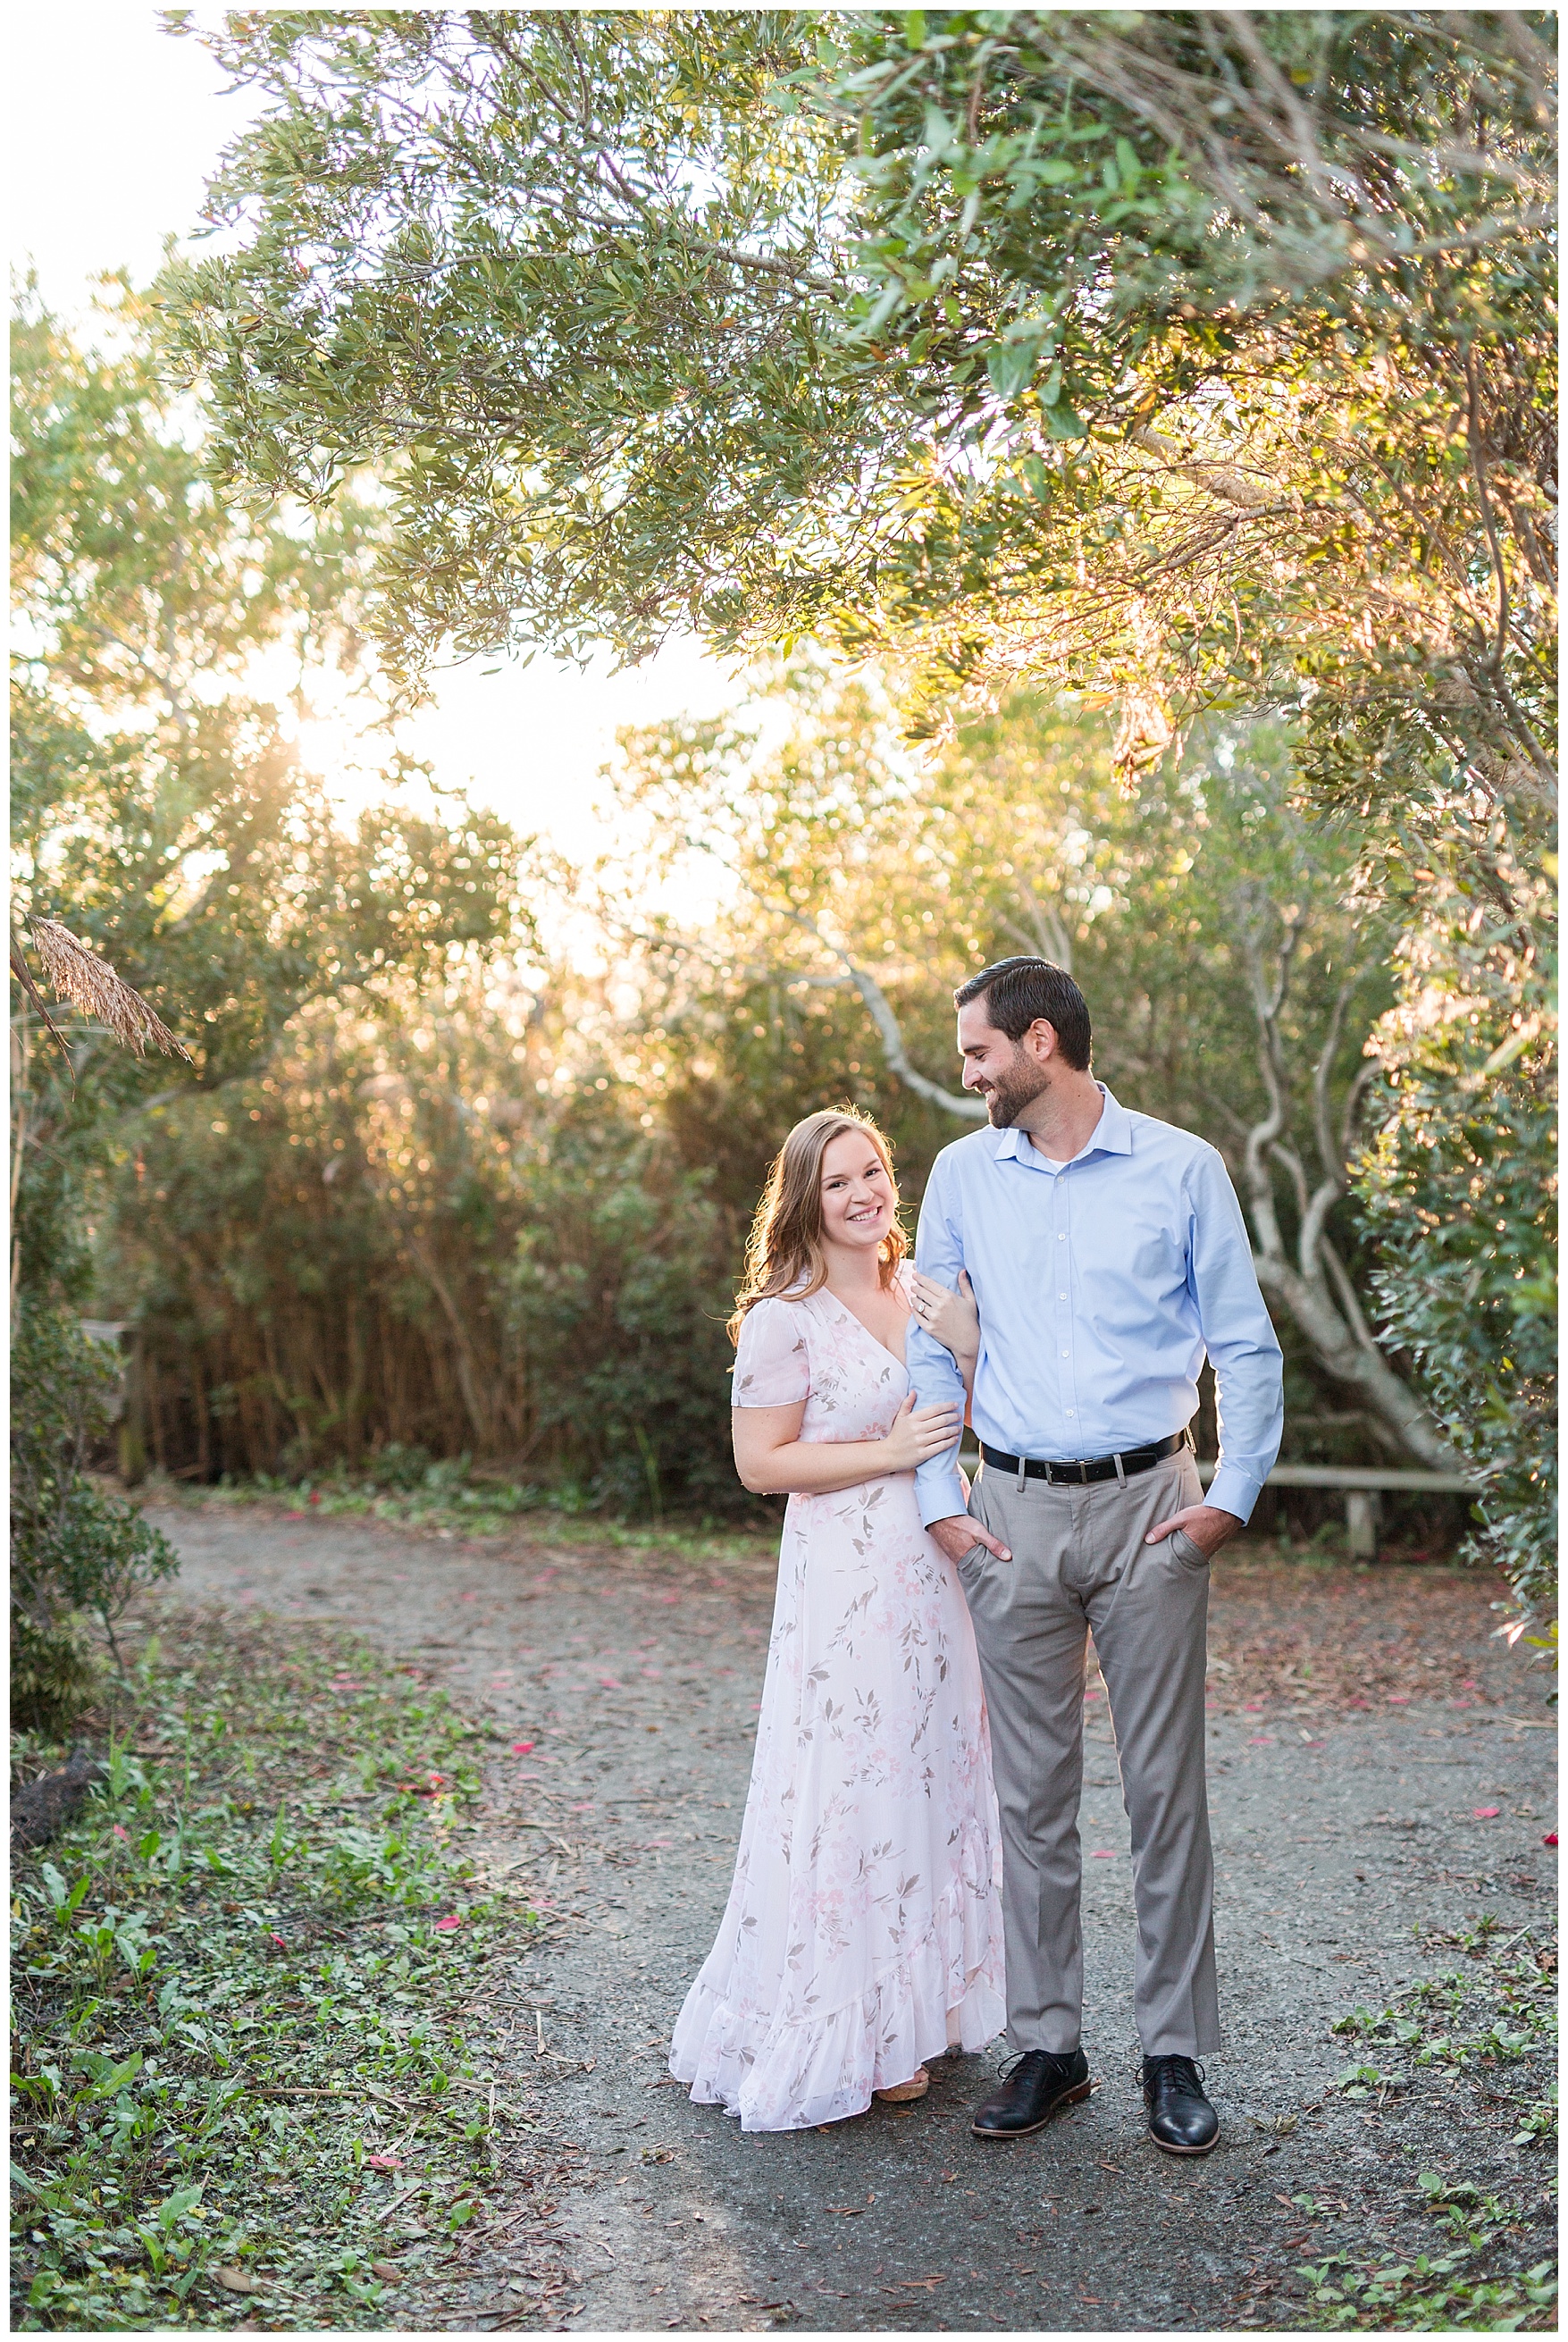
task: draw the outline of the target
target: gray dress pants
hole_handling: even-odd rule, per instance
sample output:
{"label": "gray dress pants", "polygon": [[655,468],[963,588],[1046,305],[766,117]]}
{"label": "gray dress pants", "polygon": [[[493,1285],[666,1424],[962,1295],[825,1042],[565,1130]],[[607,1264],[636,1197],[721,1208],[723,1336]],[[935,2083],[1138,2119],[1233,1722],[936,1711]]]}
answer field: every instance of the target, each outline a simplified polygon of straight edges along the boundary
{"label": "gray dress pants", "polygon": [[1087,1636],[1091,1630],[1109,1696],[1125,1808],[1130,1818],[1137,1934],[1134,2005],[1144,2053],[1209,2054],[1219,2047],[1211,1851],[1203,1760],[1208,1565],[1198,1546],[1180,1532],[1153,1546],[1144,1541],[1154,1523],[1203,1498],[1194,1460],[1185,1448],[1144,1473],[1084,1486],[1053,1486],[983,1466],[971,1493],[970,1512],[1013,1553],[1005,1564],[977,1545],[957,1565],[974,1625],[988,1707],[1004,1850],[1003,1893],[1010,2045],[1067,2054],[1080,2046],[1083,1989],[1080,1808]]}

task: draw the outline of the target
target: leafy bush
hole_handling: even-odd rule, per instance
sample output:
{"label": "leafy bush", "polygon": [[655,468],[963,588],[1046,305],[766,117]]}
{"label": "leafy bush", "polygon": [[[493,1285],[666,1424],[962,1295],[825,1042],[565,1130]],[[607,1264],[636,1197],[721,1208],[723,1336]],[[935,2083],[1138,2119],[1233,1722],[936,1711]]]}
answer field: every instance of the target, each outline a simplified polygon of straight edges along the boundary
{"label": "leafy bush", "polygon": [[1453,1445],[1485,1478],[1473,1551],[1503,1566],[1526,1616],[1552,1604],[1556,1587],[1556,1106],[1550,1002],[1543,971],[1500,966],[1496,937],[1490,960],[1473,950],[1426,968],[1406,1007],[1387,1022],[1396,1106],[1365,1159],[1363,1186],[1369,1226],[1383,1247],[1373,1278],[1384,1338],[1409,1353],[1428,1401]]}
{"label": "leafy bush", "polygon": [[174,1573],[179,1566],[173,1546],[132,1506],[95,1487],[84,1472],[93,1445],[109,1427],[118,1381],[116,1358],[105,1344],[87,1337],[65,1312],[34,1307],[24,1311],[12,1356],[11,1472],[13,1704],[19,1721],[41,1726],[62,1721],[89,1689],[94,1673],[76,1614],[95,1612],[112,1638],[113,1622],[138,1586]]}
{"label": "leafy bush", "polygon": [[737,1495],[729,1446],[728,1373],[733,1356],[724,1326],[732,1294],[717,1213],[707,1196],[707,1174],[675,1168],[648,1141],[605,1146],[604,1129],[584,1120],[564,1127],[529,1168],[513,1281],[514,1317],[526,1359],[536,1425],[563,1431],[590,1476],[593,1499],[658,1517],[669,1497],[733,1506]]}

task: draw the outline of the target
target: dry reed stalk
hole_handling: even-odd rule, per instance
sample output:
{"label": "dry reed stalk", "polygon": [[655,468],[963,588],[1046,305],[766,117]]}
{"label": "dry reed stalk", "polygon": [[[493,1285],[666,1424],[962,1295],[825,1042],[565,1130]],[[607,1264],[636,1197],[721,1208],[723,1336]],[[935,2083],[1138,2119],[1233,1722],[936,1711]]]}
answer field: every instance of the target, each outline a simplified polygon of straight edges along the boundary
{"label": "dry reed stalk", "polygon": [[148,1042],[165,1054],[192,1061],[188,1048],[162,1021],[147,1002],[107,963],[56,921],[40,918],[31,922],[30,935],[57,996],[102,1023],[125,1046],[144,1056]]}

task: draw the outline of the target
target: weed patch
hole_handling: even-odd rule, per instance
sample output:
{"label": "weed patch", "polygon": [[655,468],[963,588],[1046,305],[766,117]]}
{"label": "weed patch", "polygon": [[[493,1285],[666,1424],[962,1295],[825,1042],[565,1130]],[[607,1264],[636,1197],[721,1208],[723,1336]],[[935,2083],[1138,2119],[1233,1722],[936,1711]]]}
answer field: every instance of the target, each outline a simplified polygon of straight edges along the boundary
{"label": "weed patch", "polygon": [[[1467,1930],[1424,1932],[1423,1941],[1459,1961],[1410,1985],[1383,2008],[1353,2007],[1332,2029],[1359,2046],[1336,2082],[1343,2097],[1384,2106],[1392,2097],[1413,2106],[1435,2086],[1451,2112],[1463,2093],[1469,2137],[1488,2130],[1524,2159],[1523,2177],[1532,2180],[1531,2155],[1549,2146],[1556,2131],[1556,1939],[1538,1927],[1505,1932],[1484,1916]],[[1295,2270],[1306,2297],[1297,2323],[1316,2329],[1513,2330],[1553,2327],[1557,2287],[1554,2257],[1542,2254],[1555,2182],[1552,2163],[1542,2154],[1536,2187],[1494,2193],[1456,2170],[1420,2170],[1404,2224],[1421,2241],[1398,2251],[1346,2248],[1316,2256]],[[1311,2197],[1296,2196],[1292,2203],[1307,2222],[1330,2217]]]}
{"label": "weed patch", "polygon": [[[191,1622],[175,1654],[148,1641],[100,1725],[105,1776],[75,1824],[14,1869],[13,2317],[18,2327],[82,2329],[225,2325],[260,2309],[273,2327],[386,2327],[389,2295],[474,2221],[498,2180],[505,2140],[530,2119],[481,2075],[464,2017],[494,1959],[539,1932],[535,1914],[484,1887],[465,1851],[465,1815],[479,1788],[478,1732],[446,1703],[362,1648]],[[25,1739],[15,1753],[28,1776],[64,1752]]]}

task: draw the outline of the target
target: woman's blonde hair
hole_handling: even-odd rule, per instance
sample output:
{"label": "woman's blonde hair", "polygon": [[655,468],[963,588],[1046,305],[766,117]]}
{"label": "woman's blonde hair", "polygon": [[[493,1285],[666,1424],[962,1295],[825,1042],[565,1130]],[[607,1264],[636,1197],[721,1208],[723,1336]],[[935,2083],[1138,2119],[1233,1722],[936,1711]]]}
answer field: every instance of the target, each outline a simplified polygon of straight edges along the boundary
{"label": "woman's blonde hair", "polygon": [[793,1298],[805,1298],[824,1286],[827,1275],[823,1236],[822,1165],[825,1150],[838,1136],[858,1132],[876,1149],[893,1186],[895,1216],[878,1252],[882,1288],[891,1287],[909,1242],[897,1219],[897,1188],[889,1144],[874,1122],[854,1107],[814,1112],[794,1126],[775,1156],[750,1232],[744,1273],[728,1328],[732,1341],[737,1341],[744,1316],[758,1301],[787,1294]]}

